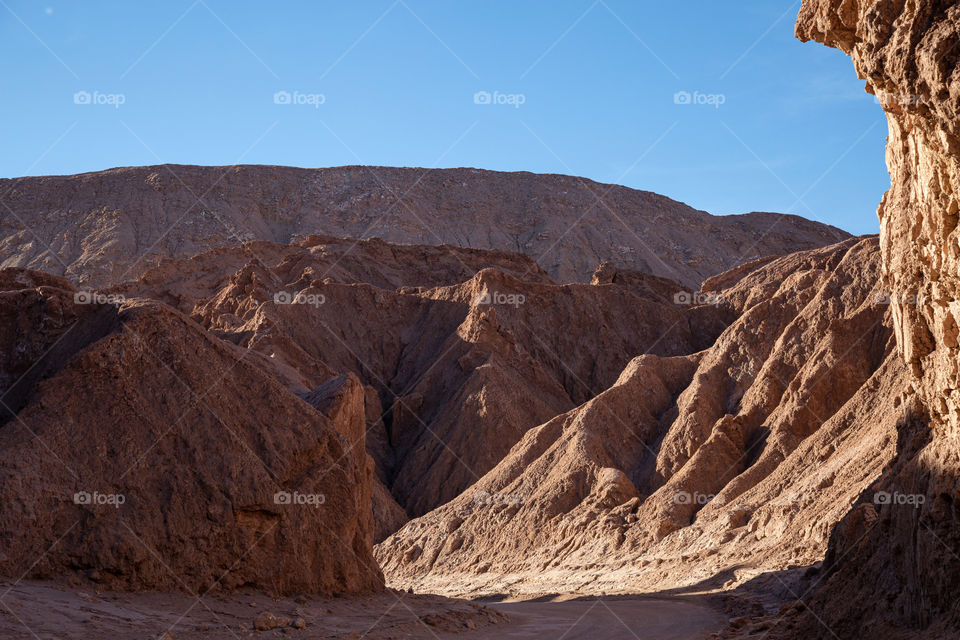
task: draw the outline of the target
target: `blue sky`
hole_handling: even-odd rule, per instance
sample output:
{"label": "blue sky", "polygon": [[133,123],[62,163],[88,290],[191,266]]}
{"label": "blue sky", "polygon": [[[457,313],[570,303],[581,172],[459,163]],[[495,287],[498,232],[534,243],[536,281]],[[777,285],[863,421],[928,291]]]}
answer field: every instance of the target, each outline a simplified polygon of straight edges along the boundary
{"label": "blue sky", "polygon": [[246,163],[317,167],[350,164],[483,168],[572,174],[654,191],[717,214],[759,210],[795,213],[860,233],[877,232],[876,205],[890,182],[882,160],[887,122],[842,53],[792,38],[798,1],[768,0],[663,2],[651,0],[560,0],[540,1],[368,0],[349,2],[264,2],[171,0],[162,3],[0,1],[0,56],[3,78],[1,177],[84,172],[118,166],[169,163],[228,165]]}

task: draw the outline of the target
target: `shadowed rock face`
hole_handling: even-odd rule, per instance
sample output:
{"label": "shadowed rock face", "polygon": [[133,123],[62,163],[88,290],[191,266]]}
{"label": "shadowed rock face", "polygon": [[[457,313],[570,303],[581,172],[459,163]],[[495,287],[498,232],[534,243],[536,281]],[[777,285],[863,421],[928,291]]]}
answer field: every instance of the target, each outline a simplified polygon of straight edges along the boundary
{"label": "shadowed rock face", "polygon": [[98,287],[135,277],[163,258],[186,258],[209,249],[255,240],[283,243],[310,234],[362,237],[378,236],[390,242],[509,250],[532,257],[560,282],[588,282],[594,268],[604,260],[697,287],[703,279],[749,259],[827,245],[850,236],[839,229],[793,216],[765,213],[717,217],[656,194],[569,176],[495,172],[472,169],[412,169],[381,167],[347,167],[312,169],[270,166],[207,167],[168,165],[114,169],[80,175],[0,180],[0,190],[9,209],[0,209],[0,252],[3,266],[21,266],[64,275],[84,287]]}
{"label": "shadowed rock face", "polygon": [[[960,581],[960,511],[957,488],[960,471],[960,383],[957,317],[960,312],[960,231],[957,227],[960,197],[960,3],[940,0],[804,0],[797,22],[797,37],[836,47],[849,54],[868,91],[877,95],[886,113],[890,128],[886,157],[892,185],[879,206],[884,275],[888,288],[901,304],[893,305],[893,324],[900,356],[908,367],[911,381],[901,401],[897,458],[834,533],[826,562],[828,573],[812,605],[817,614],[802,619],[801,637],[830,636],[821,622],[842,637],[891,634],[897,637],[958,637],[960,620],[955,597]],[[913,498],[908,502],[872,503],[876,491]]]}
{"label": "shadowed rock face", "polygon": [[[0,374],[5,381],[20,379],[3,402],[14,413],[0,429],[0,574],[13,577],[48,578],[70,576],[120,590],[171,589],[195,592],[253,587],[273,593],[364,593],[382,588],[382,576],[371,556],[373,524],[370,506],[374,465],[363,450],[362,388],[349,402],[337,402],[333,390],[321,389],[312,399],[329,414],[325,416],[245,360],[246,353],[209,334],[180,313],[152,300],[134,298],[121,305],[84,303],[66,280],[37,273],[0,269],[0,312],[4,317]],[[47,351],[35,369],[24,371],[23,358]],[[323,496],[305,503],[295,496]]]}

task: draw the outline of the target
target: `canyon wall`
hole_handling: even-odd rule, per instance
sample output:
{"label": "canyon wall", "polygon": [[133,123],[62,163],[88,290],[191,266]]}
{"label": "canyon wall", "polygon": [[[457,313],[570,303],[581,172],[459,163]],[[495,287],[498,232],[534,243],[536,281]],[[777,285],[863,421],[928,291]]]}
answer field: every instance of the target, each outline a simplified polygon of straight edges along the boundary
{"label": "canyon wall", "polygon": [[[957,442],[960,417],[960,348],[957,319],[960,315],[960,231],[957,227],[960,189],[960,2],[943,0],[804,0],[796,25],[797,37],[840,49],[851,57],[857,72],[885,110],[890,127],[886,157],[892,185],[879,206],[884,280],[892,295],[893,323],[900,356],[909,368],[911,383],[902,397],[897,456],[874,487],[861,500],[835,530],[827,556],[825,577],[810,605],[816,614],[806,620],[805,637],[861,637],[870,630],[903,630],[904,637],[951,637],[960,620],[954,595],[960,583],[960,515],[956,481],[960,475],[960,449]],[[874,499],[876,495],[903,496],[906,501]]]}

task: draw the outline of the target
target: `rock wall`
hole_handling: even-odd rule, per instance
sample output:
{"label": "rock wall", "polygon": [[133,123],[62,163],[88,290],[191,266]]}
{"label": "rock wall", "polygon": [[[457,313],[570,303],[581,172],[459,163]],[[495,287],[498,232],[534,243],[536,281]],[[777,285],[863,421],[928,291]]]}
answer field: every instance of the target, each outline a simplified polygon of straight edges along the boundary
{"label": "rock wall", "polygon": [[[805,637],[860,637],[868,630],[931,637],[957,628],[956,588],[960,583],[960,517],[958,506],[960,403],[958,332],[960,273],[960,74],[960,2],[943,0],[804,0],[796,25],[797,36],[844,50],[852,58],[857,72],[888,115],[889,133],[886,159],[892,182],[879,207],[884,280],[891,294],[894,329],[900,355],[909,368],[912,382],[902,398],[898,456],[872,490],[835,530],[827,558],[827,574],[812,604],[817,620],[809,620]],[[918,497],[922,504],[877,504],[872,495],[878,492]]]}

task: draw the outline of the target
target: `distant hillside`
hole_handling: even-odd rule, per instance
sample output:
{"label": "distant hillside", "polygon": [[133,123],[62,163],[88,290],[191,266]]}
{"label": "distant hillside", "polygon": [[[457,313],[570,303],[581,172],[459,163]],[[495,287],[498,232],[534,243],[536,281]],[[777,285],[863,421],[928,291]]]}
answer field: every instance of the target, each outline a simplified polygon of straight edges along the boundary
{"label": "distant hillside", "polygon": [[0,265],[32,268],[63,275],[81,284],[97,285],[135,277],[164,257],[189,257],[204,250],[255,239],[284,243],[311,233],[343,237],[380,237],[393,243],[448,244],[471,248],[512,250],[534,258],[558,281],[588,282],[595,267],[604,261],[697,286],[702,280],[752,258],[825,246],[850,237],[839,229],[796,216],[767,213],[717,217],[657,194],[568,176],[497,172],[474,169],[427,169],[348,166],[322,170],[271,166],[211,167],[166,165],[125,168],[68,176],[30,177],[0,180]]}

